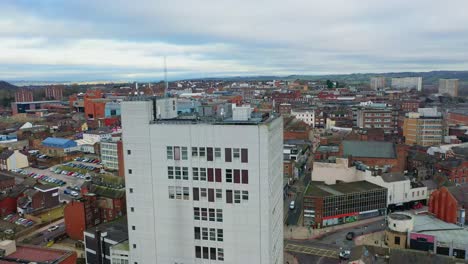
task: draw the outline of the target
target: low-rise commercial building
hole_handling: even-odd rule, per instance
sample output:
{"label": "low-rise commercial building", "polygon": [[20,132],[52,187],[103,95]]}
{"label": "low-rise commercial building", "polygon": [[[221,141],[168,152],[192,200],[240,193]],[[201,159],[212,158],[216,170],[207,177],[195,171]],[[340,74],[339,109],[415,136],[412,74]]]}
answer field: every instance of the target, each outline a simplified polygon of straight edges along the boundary
{"label": "low-rise commercial building", "polygon": [[111,248],[116,245],[123,242],[128,241],[128,231],[127,222],[123,219],[121,220],[110,223],[101,224],[97,226],[87,229],[84,233],[86,263],[101,264],[111,264]]}
{"label": "low-rise commercial building", "polygon": [[426,252],[430,251],[439,255],[444,255],[453,257],[459,259],[468,260],[468,231],[462,227],[452,223],[448,223],[441,220],[430,215],[424,214],[415,214],[407,212],[403,213],[393,213],[388,216],[387,227],[385,234],[385,243],[389,248],[396,249],[407,249],[418,250]]}
{"label": "low-rise commercial building", "polygon": [[382,173],[382,170],[373,170],[367,166],[358,163],[356,167],[350,164],[348,159],[337,158],[335,162],[315,162],[313,171],[312,172],[312,181],[318,181],[323,182],[326,184],[335,184],[338,182],[344,182],[349,183],[366,181],[387,189],[387,197],[386,204],[392,207],[405,205],[409,206],[417,202],[425,202],[428,196],[427,188],[421,184],[413,183],[403,175],[400,173]]}
{"label": "low-rise commercial building", "polygon": [[304,219],[304,225],[317,228],[357,221],[358,220],[385,214],[387,206],[387,189],[382,187],[365,181],[361,181],[349,183],[340,183],[328,185],[322,182],[314,182],[310,183],[304,195],[304,205],[303,209]]}

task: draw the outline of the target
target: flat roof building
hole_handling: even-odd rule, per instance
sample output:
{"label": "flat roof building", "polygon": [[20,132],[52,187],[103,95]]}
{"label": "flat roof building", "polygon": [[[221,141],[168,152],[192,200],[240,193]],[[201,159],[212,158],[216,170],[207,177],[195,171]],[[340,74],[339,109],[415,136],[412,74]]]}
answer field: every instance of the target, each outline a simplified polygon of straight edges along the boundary
{"label": "flat roof building", "polygon": [[199,263],[206,262],[274,264],[283,262],[283,172],[282,168],[283,138],[283,123],[281,118],[274,115],[252,113],[252,108],[232,106],[232,112],[221,109],[209,115],[177,115],[177,103],[174,98],[152,99],[142,98],[138,101],[126,101],[122,103],[123,146],[125,163],[130,253],[130,263]]}

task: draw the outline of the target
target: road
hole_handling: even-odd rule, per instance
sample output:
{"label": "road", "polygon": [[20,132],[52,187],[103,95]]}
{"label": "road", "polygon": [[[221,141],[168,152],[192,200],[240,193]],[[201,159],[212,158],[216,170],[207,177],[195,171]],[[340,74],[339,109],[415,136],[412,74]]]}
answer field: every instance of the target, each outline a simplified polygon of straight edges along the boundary
{"label": "road", "polygon": [[326,235],[316,239],[321,243],[350,249],[355,246],[354,241],[345,239],[348,232],[354,232],[356,237],[362,235],[385,230],[385,220],[382,220],[353,227],[342,229],[335,231],[331,231]]}
{"label": "road", "polygon": [[[31,238],[31,239],[29,243],[34,245],[43,246],[47,244],[49,240],[53,240],[56,236],[57,237],[61,236],[65,234],[65,225],[63,222],[57,225],[60,227],[56,230],[50,232],[46,229],[42,230],[41,232],[35,233],[35,235],[29,238]],[[49,225],[47,228],[51,227]]]}
{"label": "road", "polygon": [[295,208],[293,209],[289,209],[288,214],[287,224],[290,225],[297,225],[297,224],[302,212],[302,195],[300,194],[298,194],[298,196],[295,201]]}
{"label": "road", "polygon": [[320,263],[325,264],[332,263],[334,264],[339,263],[339,256],[340,248],[338,247],[320,243],[316,241],[296,241],[284,240],[284,250],[294,255],[297,259],[300,264],[304,263]]}

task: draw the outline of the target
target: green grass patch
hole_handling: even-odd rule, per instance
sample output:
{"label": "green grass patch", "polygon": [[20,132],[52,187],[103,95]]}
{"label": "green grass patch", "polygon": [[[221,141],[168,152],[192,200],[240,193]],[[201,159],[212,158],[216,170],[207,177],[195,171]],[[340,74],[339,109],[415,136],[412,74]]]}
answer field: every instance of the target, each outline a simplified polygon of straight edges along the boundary
{"label": "green grass patch", "polygon": [[58,207],[43,213],[37,216],[37,217],[41,219],[43,223],[46,222],[51,222],[64,217],[64,207],[62,206],[60,207]]}

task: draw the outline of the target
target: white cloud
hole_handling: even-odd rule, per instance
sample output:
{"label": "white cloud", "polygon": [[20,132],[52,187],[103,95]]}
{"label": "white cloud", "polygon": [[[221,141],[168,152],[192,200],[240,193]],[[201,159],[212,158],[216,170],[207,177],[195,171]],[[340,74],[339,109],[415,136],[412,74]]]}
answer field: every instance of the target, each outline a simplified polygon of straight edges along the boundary
{"label": "white cloud", "polygon": [[[385,1],[381,0],[296,0],[288,1],[270,0],[246,1],[217,0],[189,1],[180,0],[162,1],[102,1],[51,1],[49,5],[31,4],[22,6],[13,1],[0,6],[0,65],[24,65],[29,67],[24,76],[30,76],[32,68],[41,66],[72,67],[84,77],[87,73],[95,73],[97,68],[104,73],[129,77],[151,76],[151,71],[158,72],[162,67],[162,56],[167,55],[170,69],[179,74],[205,75],[318,73],[366,72],[426,70],[439,69],[464,70],[468,65],[468,16],[464,13],[468,8],[468,1],[455,0],[448,3],[440,1],[404,0]],[[47,79],[54,75],[50,72]]]}

